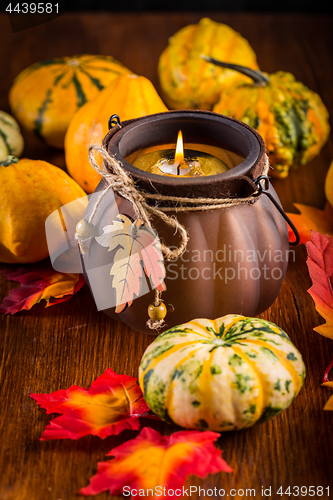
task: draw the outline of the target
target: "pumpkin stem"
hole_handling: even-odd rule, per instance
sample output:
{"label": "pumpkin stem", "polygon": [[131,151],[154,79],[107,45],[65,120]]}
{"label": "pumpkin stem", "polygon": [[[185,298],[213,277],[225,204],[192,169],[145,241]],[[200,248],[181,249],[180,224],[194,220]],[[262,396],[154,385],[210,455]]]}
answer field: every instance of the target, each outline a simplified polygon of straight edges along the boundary
{"label": "pumpkin stem", "polygon": [[4,160],[0,162],[0,167],[2,166],[6,167],[9,166],[14,163],[18,163],[20,159],[13,155],[8,155]]}
{"label": "pumpkin stem", "polygon": [[211,57],[206,56],[201,53],[201,58],[208,62],[221,67],[234,70],[239,72],[251,78],[256,86],[265,86],[270,82],[269,77],[260,71],[251,69],[240,65],[229,63],[222,62]]}

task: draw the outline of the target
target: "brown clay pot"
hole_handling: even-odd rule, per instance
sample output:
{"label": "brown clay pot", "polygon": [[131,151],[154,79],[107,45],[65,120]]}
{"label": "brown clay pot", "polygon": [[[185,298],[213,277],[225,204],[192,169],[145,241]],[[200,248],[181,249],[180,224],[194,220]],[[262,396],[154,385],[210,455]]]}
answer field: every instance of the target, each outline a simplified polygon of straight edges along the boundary
{"label": "brown clay pot", "polygon": [[[276,299],[287,268],[289,247],[287,224],[276,208],[266,196],[262,195],[255,203],[214,210],[174,213],[187,230],[190,238],[185,254],[175,261],[165,262],[166,272],[166,289],[162,296],[168,310],[165,329],[198,318],[215,318],[231,313],[254,316],[266,310]],[[111,129],[103,141],[109,152],[121,161],[125,170],[133,176],[137,185],[149,192],[178,196],[220,198],[229,196],[248,197],[257,190],[253,180],[261,174],[265,157],[265,144],[256,131],[241,122],[212,112],[183,110],[167,112],[128,121]],[[135,151],[148,147],[174,142],[180,128],[187,142],[209,144],[230,150],[244,157],[244,161],[229,171],[213,176],[175,179],[148,173],[137,169],[124,159]],[[135,330],[151,334],[157,334],[146,326],[148,305],[154,300],[154,290],[135,299],[132,305],[119,314],[109,304],[115,299],[110,270],[113,254],[92,239],[88,255],[85,259],[86,278],[95,298],[98,307],[111,317],[122,320]],[[134,209],[128,201],[110,192],[104,199],[94,221],[97,235],[102,234],[104,226],[109,225],[120,212],[135,218]],[[154,220],[153,225],[161,238],[169,245],[178,245],[179,237],[160,220]],[[86,216],[90,214],[98,193],[107,186],[102,180],[88,206]],[[268,190],[277,198],[272,186]]]}

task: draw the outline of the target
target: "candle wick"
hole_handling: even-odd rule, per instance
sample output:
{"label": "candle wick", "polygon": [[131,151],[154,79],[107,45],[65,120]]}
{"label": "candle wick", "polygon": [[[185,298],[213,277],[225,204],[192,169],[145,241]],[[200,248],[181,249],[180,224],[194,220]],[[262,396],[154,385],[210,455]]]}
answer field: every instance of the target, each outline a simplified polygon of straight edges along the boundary
{"label": "candle wick", "polygon": [[177,174],[175,175],[179,176],[180,174],[180,167],[181,165],[179,161],[175,161],[174,163],[174,167],[176,167]]}

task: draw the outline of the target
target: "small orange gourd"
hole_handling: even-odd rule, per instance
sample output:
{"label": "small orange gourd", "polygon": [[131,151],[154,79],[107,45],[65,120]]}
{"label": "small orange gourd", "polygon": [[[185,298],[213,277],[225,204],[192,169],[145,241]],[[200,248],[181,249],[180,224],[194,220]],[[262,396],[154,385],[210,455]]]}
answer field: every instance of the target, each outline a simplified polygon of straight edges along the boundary
{"label": "small orange gourd", "polygon": [[231,69],[217,68],[211,65],[207,65],[199,56],[203,54],[235,64],[242,64],[254,69],[258,68],[255,53],[246,39],[230,27],[224,24],[215,22],[208,18],[202,18],[199,23],[186,26],[173,35],[169,40],[168,45],[159,57],[158,72],[163,98],[170,109],[197,109],[210,110],[218,100],[223,87],[231,81],[238,80],[248,80]]}
{"label": "small orange gourd", "polygon": [[122,75],[109,86],[100,92],[96,98],[82,107],[74,116],[68,128],[65,139],[65,151],[66,163],[69,174],[89,193],[93,192],[100,181],[100,177],[89,163],[88,150],[91,143],[100,145],[108,130],[108,122],[111,115],[117,114],[122,121],[136,118],[150,114],[167,111],[167,109],[150,81],[143,76],[131,75]]}
{"label": "small orange gourd", "polygon": [[8,156],[0,165],[0,181],[1,185],[0,202],[0,262],[11,263],[28,263],[40,261],[48,257],[49,255],[45,231],[45,222],[50,214],[64,205],[78,199],[82,200],[84,206],[86,199],[86,194],[76,182],[72,179],[61,169],[45,161],[26,159],[19,160],[13,156]]}
{"label": "small orange gourd", "polygon": [[332,160],[326,176],[325,183],[325,192],[326,198],[329,203],[333,208],[333,162]]}

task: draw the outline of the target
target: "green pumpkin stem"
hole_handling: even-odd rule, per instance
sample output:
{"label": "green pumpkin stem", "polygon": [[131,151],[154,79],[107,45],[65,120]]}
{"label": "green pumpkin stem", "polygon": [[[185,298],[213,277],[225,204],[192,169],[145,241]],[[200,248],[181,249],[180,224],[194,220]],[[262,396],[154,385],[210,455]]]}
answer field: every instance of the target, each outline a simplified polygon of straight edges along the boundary
{"label": "green pumpkin stem", "polygon": [[260,71],[251,69],[240,65],[229,63],[222,62],[211,57],[206,56],[201,53],[201,58],[208,62],[221,67],[234,70],[239,72],[251,78],[256,86],[265,86],[270,82],[269,77]]}
{"label": "green pumpkin stem", "polygon": [[20,159],[13,155],[8,155],[4,160],[0,162],[0,167],[2,166],[7,167],[15,163],[18,163]]}

